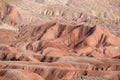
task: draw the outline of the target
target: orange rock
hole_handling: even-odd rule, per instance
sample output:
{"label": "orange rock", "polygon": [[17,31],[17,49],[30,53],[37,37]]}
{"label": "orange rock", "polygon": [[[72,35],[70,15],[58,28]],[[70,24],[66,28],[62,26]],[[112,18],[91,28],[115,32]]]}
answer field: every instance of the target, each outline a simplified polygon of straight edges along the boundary
{"label": "orange rock", "polygon": [[19,22],[20,24],[21,19],[21,15],[19,11],[20,10],[16,10],[18,9],[16,8],[13,6],[12,6],[9,4],[3,1],[0,1],[0,8],[1,8],[0,12],[1,16],[0,14],[1,20],[2,21],[6,23],[11,24],[13,26],[18,25]]}

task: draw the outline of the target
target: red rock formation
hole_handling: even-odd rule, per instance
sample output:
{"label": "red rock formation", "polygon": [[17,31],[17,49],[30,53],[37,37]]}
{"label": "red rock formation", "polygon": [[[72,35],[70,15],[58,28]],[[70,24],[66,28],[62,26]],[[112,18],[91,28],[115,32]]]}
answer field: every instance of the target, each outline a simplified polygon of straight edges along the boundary
{"label": "red rock formation", "polygon": [[21,14],[20,13],[16,8],[9,4],[3,1],[0,1],[0,21],[2,21],[6,23],[10,24],[14,26],[18,24],[18,22],[19,24],[21,19],[19,18],[21,18]]}
{"label": "red rock formation", "polygon": [[[21,79],[22,76],[24,80],[31,80],[35,79],[39,80],[54,80],[63,79],[61,80],[67,79],[71,79],[80,78],[88,76],[88,80],[90,77],[94,77],[96,76],[102,79],[104,78],[107,79],[114,79],[119,80],[120,70],[119,57],[120,53],[119,48],[120,39],[117,37],[113,35],[106,30],[101,27],[97,26],[91,27],[84,25],[73,26],[56,23],[45,23],[45,24],[38,26],[25,26],[21,27],[20,32],[17,36],[13,36],[12,40],[9,43],[9,45],[5,44],[0,46],[0,60],[8,61],[9,59],[9,62],[0,62],[0,69],[6,69],[1,71],[0,72],[1,74],[4,70],[5,71],[5,75],[0,74],[0,79],[7,80],[9,76],[15,75],[14,79],[19,78],[17,79]],[[11,72],[11,69],[14,69],[15,73]],[[19,73],[21,77],[19,77],[19,75],[14,74]],[[8,43],[9,40],[4,41]],[[2,40],[5,37],[1,37]],[[110,59],[112,58],[117,58],[115,59]],[[29,61],[27,62],[22,62],[24,61]],[[20,61],[21,62],[16,62],[16,61]],[[7,35],[9,34],[4,33]],[[85,57],[80,57],[83,56]],[[25,71],[27,70],[28,72]]]}
{"label": "red rock formation", "polygon": [[21,70],[17,69],[19,70],[8,69],[10,70],[0,70],[0,74],[1,78],[0,80],[10,80],[8,79],[13,80],[13,79],[16,80],[44,80],[40,75],[30,72]]}
{"label": "red rock formation", "polygon": [[88,56],[103,57],[114,57],[120,55],[119,51],[120,39],[117,37],[113,35],[106,30],[101,27],[97,26],[91,27],[83,25],[73,26],[65,25],[57,23],[47,23],[40,26],[29,28],[29,29],[22,32],[18,36],[18,37],[20,40],[21,41],[17,42],[18,44],[22,42],[27,44],[26,47],[27,50],[31,50],[35,52],[39,52],[45,55],[59,56],[70,55],[84,55]]}
{"label": "red rock formation", "polygon": [[[115,80],[120,80],[120,48],[120,38],[117,37],[112,34],[105,29],[97,25],[92,27],[89,26],[84,24],[75,26],[68,25],[56,23],[49,22],[38,26],[27,25],[25,26],[19,26],[19,31],[15,30],[7,29],[0,28],[0,80],[11,80],[15,79],[20,80],[55,80],[78,79],[85,80],[89,79],[91,80],[96,79],[97,76],[99,80],[107,79],[106,80],[110,79]],[[2,1],[0,1],[0,21],[15,26],[19,24],[21,15],[19,11],[19,10],[8,4]]]}
{"label": "red rock formation", "polygon": [[15,40],[15,36],[19,34],[15,31],[3,29],[0,29],[0,35],[1,33],[0,38],[0,44],[5,44],[9,45]]}
{"label": "red rock formation", "polygon": [[[48,63],[44,63],[44,64],[40,62],[21,62],[23,61],[17,62],[18,61],[13,62],[9,61],[10,62],[3,61],[5,62],[0,61],[1,65],[0,63],[1,69],[7,69],[7,70],[15,68],[13,69],[16,69],[12,71],[18,71],[18,72],[20,71],[21,73],[21,69],[26,71],[26,70],[32,72],[32,73],[36,73],[40,75],[46,80],[51,80],[49,79],[56,80],[61,79],[65,80],[63,79],[81,78],[83,76],[84,76],[89,79],[91,77],[95,78],[95,76],[102,79],[114,79],[119,80],[120,70],[120,66],[119,62],[120,60],[118,59],[107,59],[101,58],[97,59],[99,58],[82,57],[70,57],[66,56],[68,57],[63,57],[59,58],[56,62]],[[32,75],[31,76],[32,78]]]}

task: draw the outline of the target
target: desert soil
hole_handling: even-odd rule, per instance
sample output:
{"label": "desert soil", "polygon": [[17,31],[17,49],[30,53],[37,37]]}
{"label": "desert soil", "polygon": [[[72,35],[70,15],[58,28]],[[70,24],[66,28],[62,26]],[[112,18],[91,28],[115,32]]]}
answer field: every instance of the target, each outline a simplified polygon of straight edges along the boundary
{"label": "desert soil", "polygon": [[120,80],[120,0],[0,0],[0,80]]}

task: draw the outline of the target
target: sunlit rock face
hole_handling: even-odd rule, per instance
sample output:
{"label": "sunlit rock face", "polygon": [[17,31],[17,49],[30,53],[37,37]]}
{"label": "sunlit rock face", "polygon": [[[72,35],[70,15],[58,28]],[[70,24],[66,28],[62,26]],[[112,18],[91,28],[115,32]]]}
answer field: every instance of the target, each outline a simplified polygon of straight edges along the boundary
{"label": "sunlit rock face", "polygon": [[[99,2],[102,0],[92,0],[89,3],[88,0],[4,0],[5,2],[2,0],[0,0],[0,80],[120,80],[120,38],[114,35],[102,26],[95,23],[99,22],[101,24],[107,24],[106,27],[112,26],[111,31],[119,31],[119,22],[113,24],[113,22],[105,20],[100,20],[100,18],[91,16],[85,16],[88,14],[81,13],[78,8],[80,8],[85,5],[91,5],[91,3]],[[93,14],[96,16],[100,15],[98,11],[98,13],[93,10]],[[71,20],[78,23],[79,24],[71,24]],[[93,22],[94,26],[89,24]],[[83,5],[79,5],[80,2]],[[97,8],[99,5],[97,3]],[[93,4],[92,6],[96,8]],[[120,34],[116,33],[118,36]],[[11,2],[6,3],[7,1]],[[87,11],[87,8],[84,10]],[[104,6],[103,2],[102,3]],[[69,1],[69,5],[68,2]]]}
{"label": "sunlit rock face", "polygon": [[20,21],[20,16],[21,16],[19,11],[15,8],[7,3],[3,1],[0,1],[0,21],[3,21],[5,23],[10,24],[14,26],[18,24]]}
{"label": "sunlit rock face", "polygon": [[[31,26],[33,27],[26,30],[25,31],[20,33],[17,38],[21,40],[17,42],[16,41],[16,45],[20,46],[23,44],[21,43],[26,43],[26,49],[35,52],[39,52],[42,54],[47,55],[54,55],[54,54],[58,55],[62,56],[61,55],[65,56],[66,55],[75,55],[82,56],[82,55],[86,56],[103,57],[111,57],[109,58],[115,57],[119,55],[119,45],[120,39],[109,32],[105,29],[99,26],[94,26],[92,27],[84,25],[80,25],[74,26],[62,24],[49,22],[39,26]],[[30,26],[25,26],[28,27]]]}

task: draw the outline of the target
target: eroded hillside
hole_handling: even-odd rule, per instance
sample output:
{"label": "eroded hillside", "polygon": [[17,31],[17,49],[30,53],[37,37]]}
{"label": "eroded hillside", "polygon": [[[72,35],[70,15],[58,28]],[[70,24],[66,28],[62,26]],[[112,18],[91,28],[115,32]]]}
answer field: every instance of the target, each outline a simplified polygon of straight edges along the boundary
{"label": "eroded hillside", "polygon": [[102,1],[96,0],[89,0],[91,1],[85,0],[83,1],[81,0],[27,0],[2,0],[0,3],[0,61],[0,80],[58,80],[120,80],[120,21],[119,9],[120,7],[120,0],[100,0]]}

